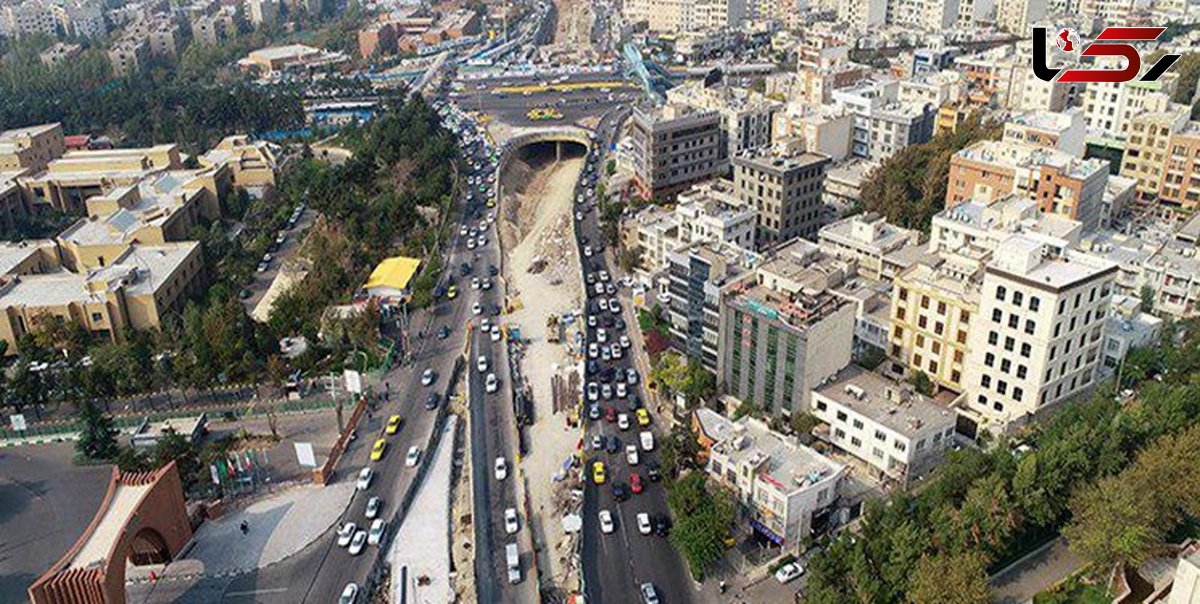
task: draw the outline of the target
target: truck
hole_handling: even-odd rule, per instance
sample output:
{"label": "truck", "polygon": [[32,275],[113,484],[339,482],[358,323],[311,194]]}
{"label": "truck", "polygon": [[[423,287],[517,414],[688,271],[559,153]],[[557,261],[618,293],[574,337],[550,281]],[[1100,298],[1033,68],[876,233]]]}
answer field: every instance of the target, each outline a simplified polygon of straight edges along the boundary
{"label": "truck", "polygon": [[506,554],[508,577],[510,584],[516,584],[522,581],[519,559],[518,545],[514,542],[506,545]]}

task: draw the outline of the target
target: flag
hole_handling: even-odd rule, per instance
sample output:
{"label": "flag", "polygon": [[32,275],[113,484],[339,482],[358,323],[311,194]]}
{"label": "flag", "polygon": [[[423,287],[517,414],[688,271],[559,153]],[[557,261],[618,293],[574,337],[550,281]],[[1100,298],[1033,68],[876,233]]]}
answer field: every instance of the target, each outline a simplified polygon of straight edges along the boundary
{"label": "flag", "polygon": [[254,468],[251,458],[249,450],[244,450],[243,455],[245,463],[245,468],[247,472],[253,472]]}
{"label": "flag", "polygon": [[229,473],[225,463],[226,460],[222,458],[217,458],[214,463],[219,475],[222,482],[229,479]]}
{"label": "flag", "polygon": [[220,477],[217,469],[216,464],[210,464],[211,479],[214,485],[220,485]]}
{"label": "flag", "polygon": [[260,458],[260,466],[264,465],[268,465],[269,463],[268,450],[264,449],[259,450]]}

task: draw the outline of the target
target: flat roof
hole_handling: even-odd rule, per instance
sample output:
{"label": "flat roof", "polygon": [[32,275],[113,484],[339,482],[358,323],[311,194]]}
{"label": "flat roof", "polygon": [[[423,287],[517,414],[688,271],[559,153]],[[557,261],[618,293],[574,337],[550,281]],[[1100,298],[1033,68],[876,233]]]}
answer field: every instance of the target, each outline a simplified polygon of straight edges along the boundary
{"label": "flat roof", "polygon": [[34,255],[38,254],[42,245],[53,248],[53,241],[47,240],[25,240],[18,242],[0,242],[0,275],[10,274],[16,266],[24,262]]}
{"label": "flat roof", "polygon": [[758,476],[785,492],[800,490],[843,471],[844,466],[797,442],[772,431],[761,421],[746,415],[733,423],[706,408],[697,409],[697,414],[704,412],[707,419],[700,419],[707,435],[709,425],[725,437],[716,440],[713,448],[729,458],[731,463],[739,465],[748,463],[758,468]]}
{"label": "flat roof", "polygon": [[823,385],[813,391],[818,394],[854,411],[898,433],[910,436],[916,434],[918,430],[931,426],[953,426],[956,420],[955,415],[951,410],[916,392],[909,385],[899,383],[879,374],[851,364],[840,371]]}
{"label": "flat roof", "polygon": [[375,288],[389,288],[397,290],[403,290],[407,288],[409,283],[420,265],[420,259],[397,256],[383,260],[372,272],[364,286],[368,290]]}

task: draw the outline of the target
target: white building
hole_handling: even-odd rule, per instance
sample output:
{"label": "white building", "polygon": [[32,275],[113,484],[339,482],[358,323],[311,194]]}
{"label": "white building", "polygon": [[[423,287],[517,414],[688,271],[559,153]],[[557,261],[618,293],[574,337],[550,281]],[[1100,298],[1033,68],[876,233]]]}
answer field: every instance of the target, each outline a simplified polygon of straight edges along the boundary
{"label": "white building", "polygon": [[959,0],[889,0],[888,12],[890,24],[895,25],[909,27],[930,32],[943,32],[955,25],[959,18]]}
{"label": "white building", "polygon": [[994,200],[973,199],[940,212],[932,220],[928,249],[932,252],[953,252],[969,246],[995,252],[1010,235],[1018,233],[1043,242],[1056,249],[1078,245],[1083,233],[1083,223],[1060,215],[1038,211],[1038,204],[1025,196],[1016,194]]}
{"label": "white building", "polygon": [[1028,36],[1033,23],[1043,18],[1046,13],[1047,7],[1047,0],[996,0],[996,24],[998,28],[1008,33],[1021,36]]}
{"label": "white building", "polygon": [[1100,370],[1103,375],[1110,376],[1116,374],[1128,351],[1133,348],[1155,346],[1159,341],[1163,320],[1148,313],[1140,312],[1141,300],[1135,297],[1114,294],[1111,306],[1113,311],[1108,320],[1103,351],[1103,360]]}
{"label": "white building", "polygon": [[748,416],[732,422],[706,407],[695,410],[694,420],[701,439],[711,443],[708,453],[707,471],[713,480],[732,489],[748,511],[748,521],[753,529],[778,544],[786,551],[796,552],[803,541],[812,535],[815,517],[832,508],[839,497],[839,489],[847,471],[845,467],[800,444],[794,437],[786,437],[773,431],[761,420]]}
{"label": "white building", "polygon": [[714,111],[720,115],[721,139],[720,144],[722,161],[727,168],[729,157],[744,151],[762,149],[771,145],[773,115],[784,107],[780,103],[766,99],[763,95],[748,89],[734,87],[722,84],[706,87],[700,81],[680,85],[667,92],[668,103],[684,105],[701,110]]}
{"label": "white building", "polygon": [[626,247],[639,246],[642,250],[641,266],[647,273],[654,274],[666,268],[668,253],[680,250],[694,243],[715,243],[734,246],[753,253],[756,243],[755,236],[757,217],[755,209],[740,202],[733,194],[733,184],[717,180],[698,185],[679,194],[676,206],[672,210],[651,205],[623,222],[623,237]]}
{"label": "white building", "polygon": [[874,213],[854,215],[821,228],[818,235],[821,252],[840,259],[857,261],[859,273],[870,278],[889,282],[901,271],[914,264],[926,252],[920,242],[920,232],[890,225],[884,217]]}
{"label": "white building", "polygon": [[944,453],[953,445],[956,414],[947,408],[916,392],[907,384],[902,384],[852,364],[812,392],[813,415],[828,425],[828,431],[822,428],[819,436],[871,466],[877,478],[892,481],[904,487],[911,478],[925,475],[944,459]]}
{"label": "white building", "polygon": [[1117,268],[1115,264],[1083,252],[1068,249],[1056,254],[1047,244],[1018,234],[1005,239],[985,270],[978,318],[969,335],[964,380],[966,404],[986,428],[1016,425],[1086,389],[1096,378]]}
{"label": "white building", "polygon": [[855,87],[832,92],[834,101],[847,109],[854,115],[851,138],[851,154],[857,157],[878,161],[886,159],[906,146],[927,141],[932,136],[933,124],[937,107],[927,103],[902,102],[899,98],[899,82],[895,80],[867,81]]}
{"label": "white building", "polygon": [[887,0],[837,0],[837,16],[838,22],[847,25],[852,31],[863,32],[882,25],[886,22],[888,5]]}
{"label": "white building", "polygon": [[[1118,83],[1090,83],[1085,91],[1083,105],[1085,121],[1089,136],[1107,140],[1124,141],[1128,136],[1132,118],[1145,111],[1166,111],[1169,107],[1174,78],[1165,77],[1156,82],[1143,82],[1136,80]],[[1103,58],[1097,60],[1097,67],[1117,68],[1113,63]]]}

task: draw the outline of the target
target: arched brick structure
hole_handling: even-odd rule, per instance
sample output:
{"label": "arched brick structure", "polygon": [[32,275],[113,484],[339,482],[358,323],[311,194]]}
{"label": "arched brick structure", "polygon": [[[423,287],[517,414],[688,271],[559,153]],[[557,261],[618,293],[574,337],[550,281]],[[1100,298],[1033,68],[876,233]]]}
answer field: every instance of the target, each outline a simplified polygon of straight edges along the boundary
{"label": "arched brick structure", "polygon": [[190,539],[192,532],[186,511],[180,476],[176,464],[172,462],[155,471],[140,473],[122,473],[114,466],[108,489],[100,508],[82,535],[61,559],[33,583],[27,592],[32,604],[123,604],[125,600],[125,569],[128,558],[139,564],[166,562],[177,555]]}

